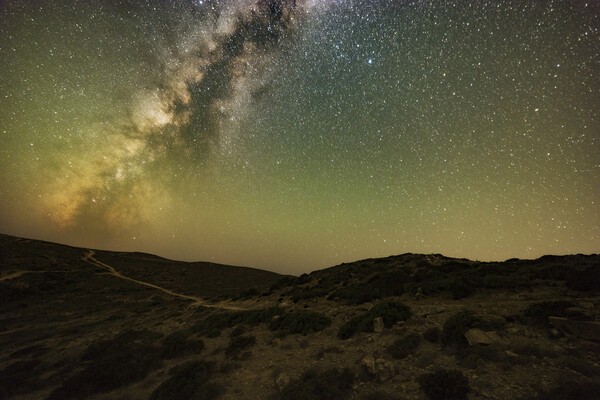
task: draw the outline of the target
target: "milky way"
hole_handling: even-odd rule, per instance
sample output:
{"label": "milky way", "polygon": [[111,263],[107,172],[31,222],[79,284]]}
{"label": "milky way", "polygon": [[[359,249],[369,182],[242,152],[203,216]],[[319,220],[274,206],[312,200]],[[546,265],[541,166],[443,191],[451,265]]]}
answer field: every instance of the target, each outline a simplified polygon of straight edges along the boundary
{"label": "milky way", "polygon": [[409,252],[434,253],[485,260],[600,251],[600,8],[593,1],[360,1],[341,0],[119,1],[7,1],[0,3],[0,228],[1,232],[91,247],[146,251],[174,258],[257,266],[287,273],[300,273],[345,261]]}

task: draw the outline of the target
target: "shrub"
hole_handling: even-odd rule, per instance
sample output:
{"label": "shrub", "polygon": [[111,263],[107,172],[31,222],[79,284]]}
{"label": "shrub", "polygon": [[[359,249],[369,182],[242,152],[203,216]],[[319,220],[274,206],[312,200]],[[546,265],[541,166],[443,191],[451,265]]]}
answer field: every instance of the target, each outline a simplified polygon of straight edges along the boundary
{"label": "shrub", "polygon": [[424,374],[418,377],[418,383],[425,394],[432,400],[462,400],[466,399],[470,389],[468,380],[461,371],[455,370],[438,369],[432,373]]}
{"label": "shrub", "polygon": [[216,398],[224,391],[220,386],[210,382],[210,380],[214,373],[214,363],[205,361],[193,361],[173,368],[168,372],[171,376],[160,385],[151,395],[149,400],[174,400],[201,399],[211,400]]}
{"label": "shrub", "polygon": [[[65,380],[62,385],[51,393],[47,400],[62,399],[82,399],[87,398],[97,393],[105,393],[140,380],[146,377],[150,371],[158,368],[163,364],[159,356],[160,352],[156,347],[137,343],[131,343],[124,347],[112,347],[104,345],[114,340],[109,340],[98,344],[88,352],[87,357],[93,354],[94,358],[87,362],[83,370],[76,373]],[[104,348],[105,352],[101,354],[96,354],[97,348]]]}
{"label": "shrub", "polygon": [[455,314],[445,321],[442,328],[441,340],[444,345],[452,345],[463,346],[467,344],[466,338],[464,336],[469,329],[476,328],[486,330],[493,329],[497,329],[501,327],[501,322],[494,322],[485,320],[468,310],[464,310]]}
{"label": "shrub", "polygon": [[430,342],[435,343],[439,341],[441,334],[441,329],[438,327],[430,327],[423,332],[423,338]]}
{"label": "shrub", "polygon": [[420,343],[421,339],[420,335],[416,333],[411,333],[393,342],[388,348],[388,352],[396,359],[400,359],[404,358],[415,351],[418,347]]}
{"label": "shrub", "polygon": [[225,350],[225,354],[228,356],[235,356],[244,350],[248,349],[256,344],[256,337],[250,335],[246,336],[242,336],[232,337],[228,346]]}
{"label": "shrub", "polygon": [[239,336],[245,333],[246,332],[246,328],[242,325],[238,325],[231,331],[230,336],[230,337],[234,337]]}
{"label": "shrub", "polygon": [[194,327],[200,335],[208,337],[216,337],[220,336],[222,330],[226,328],[235,326],[239,324],[245,324],[251,326],[255,326],[264,323],[270,322],[275,315],[280,315],[284,312],[281,308],[275,307],[265,309],[251,310],[232,312],[223,312],[212,314],[208,316]]}
{"label": "shrub", "polygon": [[382,317],[384,322],[384,326],[388,328],[392,327],[396,322],[407,320],[411,315],[410,308],[402,303],[398,302],[385,301],[374,306],[369,311],[354,318],[341,326],[338,331],[338,337],[342,339],[347,339],[359,332],[368,332],[373,330],[373,318]]}
{"label": "shrub", "polygon": [[459,277],[452,282],[450,286],[450,290],[454,300],[465,298],[469,296],[474,292],[475,288],[475,283],[471,280],[463,276],[464,277]]}
{"label": "shrub", "polygon": [[0,398],[8,398],[17,394],[33,390],[39,385],[33,384],[32,380],[40,373],[39,369],[41,362],[38,358],[33,360],[18,361],[7,366],[4,370],[0,371]]}
{"label": "shrub", "polygon": [[278,398],[282,400],[343,400],[347,399],[351,390],[354,379],[354,374],[347,368],[345,369],[332,369],[321,371],[314,369],[310,369],[304,373],[299,379],[292,381],[283,388]]}
{"label": "shrub", "polygon": [[545,327],[549,327],[548,316],[556,316],[563,317],[567,316],[565,310],[576,305],[574,303],[567,301],[548,301],[546,302],[542,302],[531,304],[524,310],[524,314],[526,321],[533,325]]}
{"label": "shrub", "polygon": [[331,320],[326,316],[320,313],[301,310],[303,311],[298,311],[287,313],[271,321],[268,328],[273,331],[280,331],[283,335],[288,334],[299,333],[303,335],[319,331],[331,325]]}
{"label": "shrub", "polygon": [[598,399],[600,398],[600,384],[596,381],[589,381],[569,380],[563,379],[558,385],[550,390],[539,393],[535,399],[536,400],[567,400]]}
{"label": "shrub", "polygon": [[600,265],[591,265],[582,271],[578,271],[573,274],[567,281],[567,286],[574,290],[588,292],[600,292]]}
{"label": "shrub", "polygon": [[401,296],[404,292],[404,285],[412,279],[407,272],[400,270],[393,271],[378,273],[373,276],[365,283],[358,283],[336,290],[329,298],[330,300],[338,298],[346,300],[348,304],[359,304],[387,297],[396,296]]}
{"label": "shrub", "polygon": [[386,393],[380,392],[374,392],[369,394],[361,396],[361,400],[401,400],[401,398],[397,396]]}
{"label": "shrub", "polygon": [[161,355],[163,359],[173,359],[187,355],[201,352],[204,348],[204,342],[201,340],[188,340],[189,333],[184,331],[177,331],[169,335],[162,340],[162,348]]}

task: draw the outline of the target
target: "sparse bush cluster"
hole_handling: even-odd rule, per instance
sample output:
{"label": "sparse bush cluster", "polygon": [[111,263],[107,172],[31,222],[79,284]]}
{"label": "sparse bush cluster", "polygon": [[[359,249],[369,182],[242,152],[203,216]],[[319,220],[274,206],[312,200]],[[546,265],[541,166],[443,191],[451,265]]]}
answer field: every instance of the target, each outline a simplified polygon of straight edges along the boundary
{"label": "sparse bush cluster", "polygon": [[390,355],[396,359],[402,359],[406,357],[411,353],[415,352],[421,342],[421,336],[416,333],[410,333],[401,338],[394,341],[387,349]]}
{"label": "sparse bush cluster", "polygon": [[484,330],[492,330],[501,328],[502,324],[500,322],[496,322],[483,319],[471,311],[464,310],[455,314],[446,320],[443,325],[441,335],[441,339],[443,346],[452,345],[460,347],[467,344],[466,339],[464,336],[469,329],[476,328]]}
{"label": "sparse bush cluster", "polygon": [[301,310],[298,311],[286,313],[272,320],[269,325],[269,329],[273,331],[280,331],[282,335],[298,333],[304,335],[322,330],[331,325],[331,319],[320,313],[311,311]]}
{"label": "sparse bush cluster", "polygon": [[387,297],[396,296],[401,296],[404,292],[404,285],[412,279],[406,271],[400,270],[377,273],[364,283],[357,283],[337,290],[329,296],[329,299],[342,299],[351,304],[359,304]]}
{"label": "sparse bush cluster", "polygon": [[256,343],[256,337],[251,335],[242,335],[236,336],[231,338],[228,346],[226,347],[225,352],[226,355],[235,358],[243,351],[255,345]]}
{"label": "sparse bush cluster", "polygon": [[422,335],[424,339],[430,342],[435,343],[439,341],[442,333],[441,329],[437,327],[430,327],[424,331]]}
{"label": "sparse bush cluster", "polygon": [[87,398],[94,394],[108,392],[143,379],[150,372],[162,366],[161,352],[160,348],[143,343],[142,340],[153,336],[147,331],[128,331],[112,339],[100,341],[90,345],[82,357],[84,369],[73,374],[64,381],[61,386],[52,392],[48,398],[49,400],[58,399],[82,399]]}
{"label": "sparse bush cluster", "polygon": [[432,373],[422,374],[418,379],[419,384],[424,393],[432,400],[463,400],[467,399],[467,395],[470,391],[470,388],[468,380],[463,373],[457,370],[438,369]]}
{"label": "sparse bush cluster", "polygon": [[268,323],[276,316],[283,314],[284,310],[277,307],[264,309],[233,312],[223,312],[212,314],[208,316],[193,328],[201,335],[211,338],[220,336],[222,330],[229,327],[233,327],[242,324],[250,326],[255,326],[264,323]]}
{"label": "sparse bush cluster", "polygon": [[197,339],[187,339],[191,334],[187,331],[176,331],[164,338],[161,343],[162,345],[161,357],[164,359],[172,359],[184,356],[190,354],[200,353],[204,348],[204,341]]}
{"label": "sparse bush cluster", "polygon": [[343,400],[347,399],[355,379],[354,375],[348,368],[343,369],[332,369],[321,371],[314,369],[310,369],[304,373],[299,379],[292,381],[282,389],[277,399],[286,400]]}
{"label": "sparse bush cluster", "polygon": [[523,313],[526,322],[533,325],[544,327],[548,327],[549,325],[548,316],[556,316],[563,317],[567,316],[566,310],[576,305],[570,301],[560,301],[549,301],[534,303],[528,306]]}
{"label": "sparse bush cluster", "polygon": [[177,400],[200,399],[212,400],[217,398],[225,391],[222,387],[209,381],[214,376],[215,364],[211,362],[203,361],[193,361],[174,367],[169,371],[170,377],[161,384],[151,395],[149,400]]}
{"label": "sparse bush cluster", "polygon": [[369,332],[373,330],[373,319],[379,317],[383,317],[384,327],[389,328],[399,321],[404,321],[411,317],[411,311],[409,307],[399,302],[384,301],[372,307],[369,311],[354,318],[341,326],[338,331],[338,337],[342,339],[347,339],[360,332]]}

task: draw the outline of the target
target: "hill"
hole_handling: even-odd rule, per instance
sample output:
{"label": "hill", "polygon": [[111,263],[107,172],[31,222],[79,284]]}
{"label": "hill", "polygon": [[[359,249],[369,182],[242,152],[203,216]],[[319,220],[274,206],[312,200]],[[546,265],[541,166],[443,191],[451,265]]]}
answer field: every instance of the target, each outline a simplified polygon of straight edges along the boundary
{"label": "hill", "polygon": [[200,263],[180,263],[145,254],[94,251],[44,242],[0,236],[0,398],[21,399],[349,399],[600,399],[600,255],[545,256],[539,259],[484,263],[435,255],[408,254],[344,264],[296,277],[283,277],[265,271]]}

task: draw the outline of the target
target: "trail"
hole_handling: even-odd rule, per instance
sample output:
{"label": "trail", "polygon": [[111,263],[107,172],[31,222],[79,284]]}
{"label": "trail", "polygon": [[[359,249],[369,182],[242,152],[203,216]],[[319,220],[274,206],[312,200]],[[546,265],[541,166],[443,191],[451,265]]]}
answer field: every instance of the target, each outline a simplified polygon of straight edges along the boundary
{"label": "trail", "polygon": [[172,296],[178,297],[193,301],[196,305],[209,308],[215,308],[231,310],[245,310],[245,308],[236,307],[220,304],[211,304],[200,298],[199,297],[187,295],[179,293],[173,291],[151,283],[139,280],[123,275],[111,266],[96,259],[94,250],[88,250],[88,253],[81,259],[93,265],[107,270],[109,274],[121,279],[129,281],[161,291]]}

